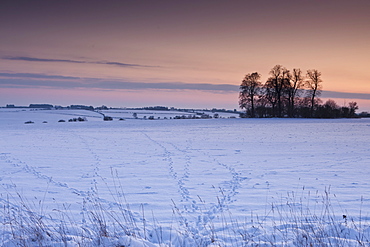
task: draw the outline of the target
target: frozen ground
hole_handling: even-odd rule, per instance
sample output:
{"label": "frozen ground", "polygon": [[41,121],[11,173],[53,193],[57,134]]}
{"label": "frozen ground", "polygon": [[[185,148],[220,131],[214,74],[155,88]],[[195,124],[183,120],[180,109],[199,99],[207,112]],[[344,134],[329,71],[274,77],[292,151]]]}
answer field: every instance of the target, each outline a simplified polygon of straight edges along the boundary
{"label": "frozen ground", "polygon": [[[302,119],[256,119],[150,120],[102,121],[102,115],[88,111],[69,110],[29,111],[0,109],[0,204],[3,209],[0,245],[12,246],[19,242],[36,246],[46,242],[51,246],[71,246],[99,244],[105,246],[255,246],[264,244],[282,246],[306,246],[314,234],[308,235],[304,227],[316,227],[317,238],[324,237],[336,245],[338,240],[344,246],[360,246],[358,238],[362,238],[362,243],[368,244],[369,235],[370,191],[369,169],[370,159],[370,119],[348,119],[326,120]],[[46,222],[44,227],[58,231],[62,228],[69,237],[65,239],[48,237],[24,239],[18,226],[31,214]],[[59,119],[67,119],[79,116],[87,118],[87,122],[58,123]],[[100,229],[99,240],[93,237],[84,232],[91,232],[96,228]],[[120,212],[123,218],[106,216],[105,212]],[[113,228],[112,233],[101,233],[101,225]],[[120,113],[105,113],[118,118]],[[30,119],[35,124],[23,124]],[[127,225],[117,227],[118,222]],[[83,234],[76,229],[85,229]],[[322,235],[323,230],[329,234]]]}

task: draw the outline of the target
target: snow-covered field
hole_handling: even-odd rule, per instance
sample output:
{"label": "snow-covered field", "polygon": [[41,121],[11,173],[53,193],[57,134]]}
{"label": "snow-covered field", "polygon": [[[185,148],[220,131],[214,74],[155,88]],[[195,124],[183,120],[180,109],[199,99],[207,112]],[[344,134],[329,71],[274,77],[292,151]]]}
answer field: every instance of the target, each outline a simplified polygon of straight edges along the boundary
{"label": "snow-covered field", "polygon": [[[104,112],[116,118],[112,121],[103,121],[101,115],[95,112],[79,110],[44,110],[0,109],[0,168],[1,220],[0,246],[90,246],[95,245],[110,246],[307,246],[311,243],[322,246],[368,246],[370,238],[370,144],[370,119],[340,119],[332,120],[298,119],[201,119],[163,120],[164,116],[170,118],[169,112],[156,113],[160,119],[156,121],[133,119],[118,122],[118,117],[131,117],[133,113]],[[73,117],[85,117],[88,122],[68,122]],[[32,120],[34,124],[23,124]],[[61,118],[67,122],[58,122]]]}

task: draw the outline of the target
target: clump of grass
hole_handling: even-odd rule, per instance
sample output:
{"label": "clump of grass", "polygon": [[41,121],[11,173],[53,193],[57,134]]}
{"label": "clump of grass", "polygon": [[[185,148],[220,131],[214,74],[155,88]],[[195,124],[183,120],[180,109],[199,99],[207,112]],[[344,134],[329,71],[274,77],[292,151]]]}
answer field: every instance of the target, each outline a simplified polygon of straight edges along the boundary
{"label": "clump of grass", "polygon": [[9,195],[2,206],[1,239],[1,246],[172,246],[300,246],[370,246],[370,226],[362,217],[362,213],[356,218],[347,213],[343,215],[333,211],[330,190],[326,190],[322,196],[317,196],[318,200],[315,205],[310,203],[310,193],[298,196],[294,193],[288,193],[287,197],[281,198],[279,202],[274,202],[266,207],[270,210],[263,217],[252,214],[246,216],[244,222],[234,218],[231,212],[224,203],[222,191],[218,200],[220,210],[214,215],[209,215],[209,210],[199,196],[200,208],[194,213],[188,213],[184,211],[173,201],[173,223],[165,226],[155,218],[155,213],[147,213],[143,205],[140,212],[133,213],[118,181],[114,180],[114,185],[110,192],[115,202],[115,208],[110,207],[99,198],[99,191],[97,187],[83,200],[81,211],[82,219],[75,220],[68,206],[64,205],[45,214],[42,200],[35,203],[29,201],[18,192],[15,196]]}

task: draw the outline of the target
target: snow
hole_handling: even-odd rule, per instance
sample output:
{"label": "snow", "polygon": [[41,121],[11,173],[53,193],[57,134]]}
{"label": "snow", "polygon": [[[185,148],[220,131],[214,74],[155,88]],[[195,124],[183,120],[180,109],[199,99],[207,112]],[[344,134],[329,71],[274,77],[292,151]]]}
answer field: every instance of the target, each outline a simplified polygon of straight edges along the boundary
{"label": "snow", "polygon": [[[347,246],[356,246],[358,236],[362,237],[365,244],[370,238],[369,218],[370,194],[369,177],[370,145],[370,119],[339,119],[331,120],[309,119],[168,119],[177,112],[154,112],[161,119],[152,121],[132,118],[133,111],[104,111],[104,114],[114,117],[114,121],[103,121],[100,113],[81,110],[52,110],[0,109],[0,183],[1,205],[4,212],[0,217],[2,224],[0,243],[4,246],[17,245],[10,228],[18,230],[17,236],[22,234],[13,221],[29,217],[29,211],[44,219],[50,229],[56,221],[65,228],[65,240],[49,238],[48,246],[100,245],[145,246],[255,246],[252,244],[286,246],[302,246],[313,238],[324,238],[332,243],[339,242]],[[102,218],[113,233],[100,234],[100,238],[92,237],[94,230],[102,225]],[[317,235],[305,236],[307,227],[315,227]],[[85,117],[87,122],[68,122],[71,117]],[[41,240],[24,240],[27,245],[39,246]],[[151,112],[138,112],[139,119],[144,115],[150,116]],[[107,218],[106,212],[116,212],[115,217]],[[121,116],[127,121],[117,121]],[[23,124],[32,120],[35,124]],[[126,225],[119,228],[118,223]]]}

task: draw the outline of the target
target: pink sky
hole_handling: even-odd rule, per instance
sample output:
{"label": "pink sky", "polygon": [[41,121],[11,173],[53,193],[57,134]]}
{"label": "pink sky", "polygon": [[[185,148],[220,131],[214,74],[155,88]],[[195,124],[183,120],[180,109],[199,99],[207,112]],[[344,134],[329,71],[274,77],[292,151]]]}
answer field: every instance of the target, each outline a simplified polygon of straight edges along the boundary
{"label": "pink sky", "polygon": [[340,105],[353,100],[358,102],[361,110],[370,111],[370,15],[370,1],[240,1],[54,1],[36,2],[15,0],[3,2],[0,11],[0,106],[8,104],[25,105],[32,103],[47,103],[63,105],[75,104],[102,105],[121,107],[156,105],[197,108],[238,108],[238,88],[244,75],[256,71],[262,74],[263,80],[267,79],[269,70],[278,63],[288,68],[317,69],[322,72],[323,87]]}

